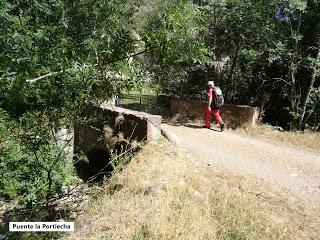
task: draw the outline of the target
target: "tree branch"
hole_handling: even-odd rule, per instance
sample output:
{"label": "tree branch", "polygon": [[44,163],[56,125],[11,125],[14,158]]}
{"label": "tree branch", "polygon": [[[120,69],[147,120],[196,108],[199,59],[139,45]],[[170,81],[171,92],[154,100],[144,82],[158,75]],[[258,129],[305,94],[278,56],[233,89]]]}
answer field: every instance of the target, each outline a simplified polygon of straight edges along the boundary
{"label": "tree branch", "polygon": [[53,77],[59,75],[63,73],[63,71],[59,71],[50,73],[47,74],[33,79],[27,80],[26,81],[26,82],[33,83],[35,83],[46,78]]}
{"label": "tree branch", "polygon": [[102,61],[102,64],[106,64],[106,65],[114,63],[120,61],[133,57],[140,55],[149,51],[150,50],[155,48],[154,46],[153,48],[145,49],[142,51],[135,53],[131,54],[131,55],[118,59],[108,62],[104,61],[106,60]]}
{"label": "tree branch", "polygon": [[288,82],[282,78],[271,78],[274,80],[282,81],[289,85],[290,85],[292,84]]}
{"label": "tree branch", "polygon": [[[26,80],[26,82],[33,83],[35,83],[41,80],[52,77],[59,75],[66,71],[71,70],[71,68],[64,71],[63,70],[55,72],[49,73],[45,75],[32,79],[28,80]],[[145,49],[145,50],[135,53],[132,54],[128,56],[118,59],[105,63],[104,65],[106,65],[121,61],[126,59],[140,55],[149,51],[151,49]]]}

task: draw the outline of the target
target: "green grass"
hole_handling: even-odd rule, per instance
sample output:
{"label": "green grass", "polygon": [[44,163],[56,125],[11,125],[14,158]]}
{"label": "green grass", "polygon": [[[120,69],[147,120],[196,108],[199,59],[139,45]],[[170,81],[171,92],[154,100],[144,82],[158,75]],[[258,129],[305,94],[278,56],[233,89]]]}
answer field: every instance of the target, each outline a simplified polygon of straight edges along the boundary
{"label": "green grass", "polygon": [[168,110],[167,108],[157,105],[157,96],[155,95],[147,95],[131,94],[127,94],[122,97],[119,102],[119,106],[122,107],[138,111],[145,112],[151,114],[160,115],[164,115]]}

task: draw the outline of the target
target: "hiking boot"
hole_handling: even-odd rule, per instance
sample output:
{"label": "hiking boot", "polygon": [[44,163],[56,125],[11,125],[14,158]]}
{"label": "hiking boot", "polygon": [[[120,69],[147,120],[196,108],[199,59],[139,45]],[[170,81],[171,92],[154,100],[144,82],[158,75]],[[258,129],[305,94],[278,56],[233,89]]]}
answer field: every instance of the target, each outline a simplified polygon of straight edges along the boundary
{"label": "hiking boot", "polygon": [[225,127],[225,125],[223,124],[220,125],[221,131],[222,132],[223,132]]}

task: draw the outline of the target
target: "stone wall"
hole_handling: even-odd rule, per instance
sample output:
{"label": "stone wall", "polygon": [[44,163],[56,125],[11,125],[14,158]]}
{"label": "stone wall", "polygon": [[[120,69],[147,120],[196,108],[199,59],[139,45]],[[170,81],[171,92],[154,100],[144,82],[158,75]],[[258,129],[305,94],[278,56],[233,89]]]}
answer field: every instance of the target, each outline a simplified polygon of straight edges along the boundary
{"label": "stone wall", "polygon": [[[88,123],[76,126],[74,130],[75,134],[74,133],[75,166],[80,177],[85,180],[93,179],[100,180],[105,176],[103,175],[109,176],[113,170],[113,166],[111,160],[114,153],[122,153],[126,151],[130,153],[136,152],[139,148],[138,142],[143,141],[149,141],[156,140],[161,134],[161,116],[152,115],[127,109],[111,106],[107,104],[104,104],[99,107],[94,107],[87,112],[88,116],[94,116],[94,118]],[[88,158],[79,158],[77,153],[83,152]]]}
{"label": "stone wall", "polygon": [[107,106],[103,105],[100,107],[103,112],[103,114],[115,120],[111,127],[117,129],[124,134],[125,138],[137,139],[139,141],[147,140],[148,141],[156,140],[161,134],[161,125],[162,117],[158,115],[154,115],[143,112],[136,111],[118,107],[112,106]]}
{"label": "stone wall", "polygon": [[108,145],[112,145],[112,141],[121,133],[124,139],[130,141],[134,140],[139,141],[149,141],[156,140],[161,134],[161,116],[149,114],[108,105],[103,105],[96,109],[96,114],[99,114],[102,119],[99,123],[95,123],[78,126],[75,129],[75,143],[78,149],[80,149],[86,153],[93,149],[105,149]]}
{"label": "stone wall", "polygon": [[73,158],[74,150],[74,129],[69,129],[65,127],[62,128],[57,130],[56,130],[54,134],[54,139],[57,143],[58,147],[65,152],[67,160],[71,162],[72,162]]}
{"label": "stone wall", "polygon": [[[235,128],[245,124],[252,125],[256,125],[258,121],[260,111],[258,107],[253,107],[245,105],[233,105],[225,104],[221,109],[221,115],[228,127]],[[173,98],[171,102],[170,110],[175,113],[183,113],[192,118],[204,119],[204,113],[207,106],[207,102],[184,100]]]}

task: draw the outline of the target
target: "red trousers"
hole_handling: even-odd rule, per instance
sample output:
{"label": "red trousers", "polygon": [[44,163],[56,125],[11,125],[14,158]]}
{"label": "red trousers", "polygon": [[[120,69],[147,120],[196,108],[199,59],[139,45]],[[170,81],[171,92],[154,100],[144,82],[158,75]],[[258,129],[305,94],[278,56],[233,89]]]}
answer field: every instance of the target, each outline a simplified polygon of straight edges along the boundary
{"label": "red trousers", "polygon": [[205,123],[206,127],[210,127],[210,121],[211,113],[214,115],[215,119],[216,119],[217,123],[221,124],[219,125],[223,124],[223,121],[220,115],[220,113],[219,109],[211,109],[211,112],[209,111],[206,107],[205,114]]}

